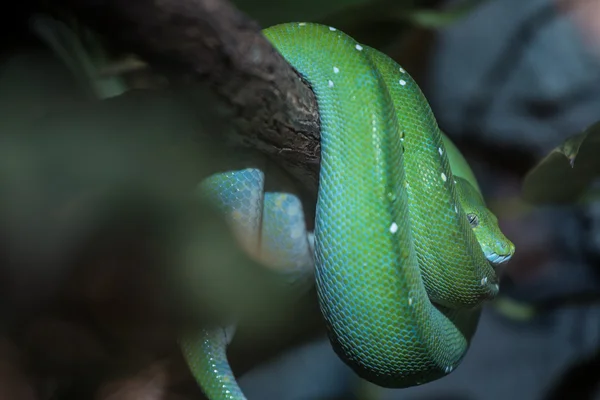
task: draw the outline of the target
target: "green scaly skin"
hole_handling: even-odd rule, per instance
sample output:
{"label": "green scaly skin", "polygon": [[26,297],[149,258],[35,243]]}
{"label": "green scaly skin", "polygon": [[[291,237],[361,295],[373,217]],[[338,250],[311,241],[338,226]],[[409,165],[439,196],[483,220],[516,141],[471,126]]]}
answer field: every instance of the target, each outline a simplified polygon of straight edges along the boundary
{"label": "green scaly skin", "polygon": [[[334,28],[310,23],[289,23],[268,28],[264,33],[274,46],[311,86],[317,98],[321,122],[322,157],[314,239],[315,277],[321,310],[327,325],[331,343],[336,352],[360,377],[383,387],[402,388],[426,383],[444,377],[458,366],[466,352],[476,328],[482,303],[495,297],[499,289],[496,274],[478,241],[493,236],[506,252],[504,262],[513,254],[514,247],[495,226],[485,230],[487,224],[497,224],[495,219],[484,219],[476,232],[472,229],[465,209],[472,211],[483,204],[475,178],[460,153],[440,131],[425,97],[407,72],[382,53],[361,44]],[[183,352],[195,377],[209,399],[244,399],[225,358],[226,335],[219,329],[184,336],[181,340]],[[465,178],[454,177],[449,158]]]}

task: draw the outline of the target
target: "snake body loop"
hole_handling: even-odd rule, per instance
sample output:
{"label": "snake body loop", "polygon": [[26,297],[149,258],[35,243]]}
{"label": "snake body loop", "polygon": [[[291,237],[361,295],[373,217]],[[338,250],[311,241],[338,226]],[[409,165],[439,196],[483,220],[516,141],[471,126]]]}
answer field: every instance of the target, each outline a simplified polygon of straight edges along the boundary
{"label": "snake body loop", "polygon": [[[489,231],[474,231],[461,203],[470,201],[472,193],[468,190],[460,197],[462,185],[473,186],[465,179],[458,187],[449,160],[448,147],[424,96],[409,74],[388,57],[331,27],[308,23],[289,23],[268,28],[264,33],[274,46],[311,86],[317,98],[321,125],[321,166],[314,235],[314,254],[301,221],[301,205],[288,203],[294,196],[267,193],[262,199],[262,175],[247,171],[229,173],[216,177],[206,189],[231,210],[247,216],[253,225],[245,231],[252,236],[262,234],[262,249],[283,249],[273,262],[291,267],[309,264],[314,256],[315,278],[320,307],[327,325],[330,341],[337,354],[360,376],[380,386],[399,388],[426,383],[448,374],[458,366],[466,351],[477,324],[481,304],[498,294],[498,282],[495,272],[480,244]],[[210,399],[243,399],[242,395],[227,365],[221,368],[223,339],[211,339],[205,334],[182,339],[182,346],[193,372]],[[512,256],[515,247],[497,229],[491,242],[498,244],[503,262]],[[240,196],[246,190],[254,195]],[[264,218],[249,218],[260,213]],[[262,227],[252,223],[262,221]]]}

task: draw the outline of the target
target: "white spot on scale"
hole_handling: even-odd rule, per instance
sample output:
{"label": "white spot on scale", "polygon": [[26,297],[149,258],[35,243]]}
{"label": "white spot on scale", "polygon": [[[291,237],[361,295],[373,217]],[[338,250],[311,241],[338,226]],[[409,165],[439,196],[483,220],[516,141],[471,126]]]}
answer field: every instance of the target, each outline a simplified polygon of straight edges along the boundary
{"label": "white spot on scale", "polygon": [[481,285],[483,286],[487,284],[488,279],[489,278],[485,277],[481,279]]}
{"label": "white spot on scale", "polygon": [[443,154],[443,150],[440,146],[438,149],[439,154],[442,155]]}
{"label": "white spot on scale", "polygon": [[455,204],[455,208],[454,208],[456,213],[458,213],[458,210],[456,205]]}
{"label": "white spot on scale", "polygon": [[410,307],[413,303],[413,299],[414,298],[410,297],[408,299],[408,304]]}
{"label": "white spot on scale", "polygon": [[444,173],[441,173],[442,180],[445,182],[447,181],[447,177],[446,176]]}
{"label": "white spot on scale", "polygon": [[304,26],[307,24],[303,22],[301,23],[299,23],[298,26]]}
{"label": "white spot on scale", "polygon": [[393,222],[390,227],[389,229],[391,233],[396,233],[398,230],[398,225],[394,222]]}
{"label": "white spot on scale", "polygon": [[298,239],[303,236],[303,232],[302,228],[294,228],[290,233],[290,237],[293,239]]}
{"label": "white spot on scale", "polygon": [[309,246],[312,252],[313,250],[314,252],[315,242],[315,237],[313,232],[309,232],[308,234],[307,232],[307,239]]}
{"label": "white spot on scale", "polygon": [[445,373],[449,373],[452,372],[453,368],[452,366],[446,366],[444,370]]}
{"label": "white spot on scale", "polygon": [[332,27],[329,27],[329,30],[332,31],[336,31],[336,28]]}
{"label": "white spot on scale", "polygon": [[400,66],[399,70],[401,73],[405,73],[405,70],[401,67]]}
{"label": "white spot on scale", "polygon": [[300,211],[298,206],[291,205],[286,208],[286,212],[288,216],[296,216],[299,214],[299,210]]}
{"label": "white spot on scale", "polygon": [[406,81],[401,79],[402,80],[399,80],[400,85],[402,85],[402,86],[406,85]]}
{"label": "white spot on scale", "polygon": [[331,87],[333,87],[334,86],[334,82],[331,80],[328,81],[328,86]]}
{"label": "white spot on scale", "polygon": [[359,51],[362,51],[363,47],[359,44],[356,44],[355,48]]}
{"label": "white spot on scale", "polygon": [[339,73],[339,68],[335,66],[333,67],[333,71],[335,74]]}

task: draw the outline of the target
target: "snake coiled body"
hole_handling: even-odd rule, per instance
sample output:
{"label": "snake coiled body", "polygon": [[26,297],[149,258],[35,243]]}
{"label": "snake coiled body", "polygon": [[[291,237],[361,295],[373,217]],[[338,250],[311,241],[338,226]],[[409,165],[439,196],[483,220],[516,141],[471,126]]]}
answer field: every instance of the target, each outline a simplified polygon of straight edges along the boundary
{"label": "snake coiled body", "polygon": [[[456,182],[442,134],[424,95],[408,73],[387,56],[360,43],[334,28],[310,23],[290,23],[272,27],[264,31],[265,36],[311,87],[317,97],[321,126],[321,165],[313,248],[302,221],[301,204],[293,195],[263,192],[264,175],[256,170],[235,171],[210,178],[203,186],[232,218],[232,223],[248,236],[262,236],[261,248],[279,254],[273,262],[299,269],[313,262],[320,306],[334,350],[358,375],[380,386],[401,388],[433,381],[453,371],[463,358],[476,327],[481,304],[498,294],[498,280],[463,207]],[[224,334],[217,330],[185,336],[182,340],[183,351],[198,382],[211,400],[244,398],[226,362]],[[490,251],[505,261],[514,253],[514,247],[497,229]]]}

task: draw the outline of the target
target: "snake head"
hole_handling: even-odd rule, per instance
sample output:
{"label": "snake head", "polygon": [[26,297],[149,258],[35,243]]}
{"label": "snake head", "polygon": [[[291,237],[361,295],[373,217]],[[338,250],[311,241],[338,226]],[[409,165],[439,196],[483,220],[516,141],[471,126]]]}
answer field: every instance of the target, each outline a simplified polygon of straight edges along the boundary
{"label": "snake head", "polygon": [[510,260],[515,251],[515,245],[504,235],[500,229],[497,218],[490,210],[485,207],[479,206],[470,207],[466,210],[469,223],[486,257],[491,264],[495,266],[505,263]]}
{"label": "snake head", "polygon": [[487,208],[481,195],[464,179],[456,178],[459,200],[467,216],[468,221],[488,261],[495,266],[505,263],[510,260],[515,251],[515,246],[502,232],[499,226],[497,217]]}

